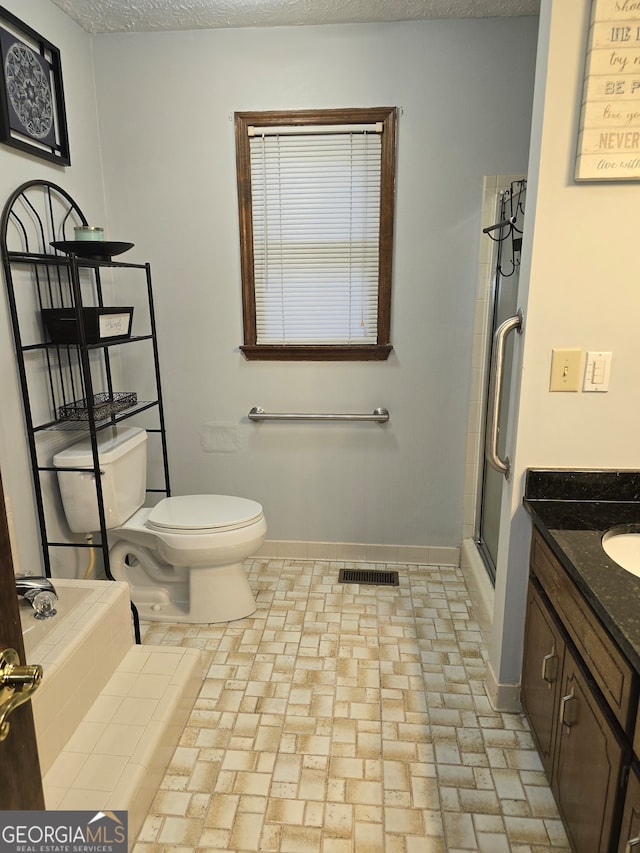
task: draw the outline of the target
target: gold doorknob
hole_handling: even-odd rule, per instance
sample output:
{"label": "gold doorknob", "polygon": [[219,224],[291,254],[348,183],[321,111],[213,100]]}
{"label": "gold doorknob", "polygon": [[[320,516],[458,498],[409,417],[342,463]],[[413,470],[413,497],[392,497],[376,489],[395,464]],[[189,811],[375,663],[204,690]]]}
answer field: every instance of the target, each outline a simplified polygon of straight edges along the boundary
{"label": "gold doorknob", "polygon": [[6,719],[14,709],[28,700],[41,683],[43,672],[42,665],[20,665],[18,653],[13,648],[5,648],[0,650],[0,741],[5,740],[9,732],[9,724]]}

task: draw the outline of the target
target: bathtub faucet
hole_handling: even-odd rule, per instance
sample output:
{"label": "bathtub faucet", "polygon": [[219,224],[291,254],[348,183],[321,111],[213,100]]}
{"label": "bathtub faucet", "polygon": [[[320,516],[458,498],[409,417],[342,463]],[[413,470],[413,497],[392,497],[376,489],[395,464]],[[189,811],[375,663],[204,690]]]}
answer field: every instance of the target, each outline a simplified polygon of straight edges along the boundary
{"label": "bathtub faucet", "polygon": [[17,596],[27,600],[31,605],[35,612],[35,618],[42,619],[56,615],[55,603],[57,599],[57,593],[52,583],[47,577],[39,576],[17,575],[15,580]]}

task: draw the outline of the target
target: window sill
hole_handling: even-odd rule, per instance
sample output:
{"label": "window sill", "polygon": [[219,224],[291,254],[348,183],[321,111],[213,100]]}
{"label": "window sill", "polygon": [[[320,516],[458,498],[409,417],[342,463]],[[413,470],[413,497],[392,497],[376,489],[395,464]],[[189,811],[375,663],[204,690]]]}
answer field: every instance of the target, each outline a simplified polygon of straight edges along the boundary
{"label": "window sill", "polygon": [[239,347],[247,360],[300,361],[368,361],[372,360],[383,361],[387,360],[393,348],[391,344],[378,345],[373,343],[365,345],[347,345],[343,346],[329,345],[244,345]]}

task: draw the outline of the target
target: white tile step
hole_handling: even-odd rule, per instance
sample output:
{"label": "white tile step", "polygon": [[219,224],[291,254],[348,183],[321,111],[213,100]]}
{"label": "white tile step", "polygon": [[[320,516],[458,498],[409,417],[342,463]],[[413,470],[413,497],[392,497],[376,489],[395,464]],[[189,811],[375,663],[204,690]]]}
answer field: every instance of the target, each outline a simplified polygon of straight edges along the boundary
{"label": "white tile step", "polygon": [[130,648],[44,777],[43,782],[47,810],[127,810],[129,846],[133,844],[181,735],[200,689],[204,673],[201,651],[191,648],[135,645]]}
{"label": "white tile step", "polygon": [[34,618],[32,609],[28,606],[20,608],[27,663],[42,665],[44,670],[42,683],[31,699],[38,744],[41,772],[45,776],[68,741],[76,731],[91,706],[115,672],[134,642],[128,584],[119,582],[63,580],[55,579],[58,594],[57,613],[53,618],[39,621]]}

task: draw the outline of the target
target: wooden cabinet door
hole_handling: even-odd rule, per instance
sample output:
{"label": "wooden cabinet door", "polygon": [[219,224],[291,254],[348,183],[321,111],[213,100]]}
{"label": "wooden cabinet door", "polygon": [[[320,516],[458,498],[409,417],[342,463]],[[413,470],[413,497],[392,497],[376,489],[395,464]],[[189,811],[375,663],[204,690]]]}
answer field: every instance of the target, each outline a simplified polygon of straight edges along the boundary
{"label": "wooden cabinet door", "polygon": [[630,769],[621,827],[618,849],[618,853],[635,853],[640,850],[640,780],[637,768],[633,765]]}
{"label": "wooden cabinet door", "polygon": [[549,779],[551,778],[557,719],[557,713],[565,644],[555,620],[534,583],[529,581],[521,694],[521,701],[530,722],[543,765]]}
{"label": "wooden cabinet door", "polygon": [[574,645],[606,701],[623,729],[631,736],[635,717],[635,694],[637,675],[633,668],[601,624],[587,601],[537,532],[532,541],[531,570],[548,598],[558,619]]}
{"label": "wooden cabinet door", "polygon": [[596,699],[592,687],[579,667],[568,645],[565,652],[561,691],[555,763],[552,779],[552,788],[574,847],[580,853],[608,853],[616,828],[616,800],[619,788],[625,749],[614,726]]}

